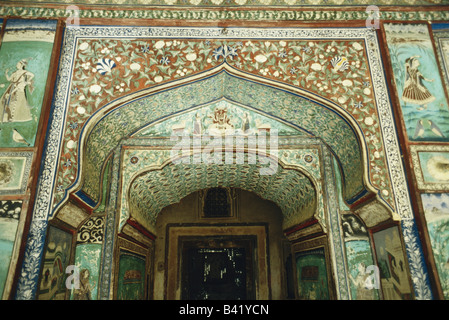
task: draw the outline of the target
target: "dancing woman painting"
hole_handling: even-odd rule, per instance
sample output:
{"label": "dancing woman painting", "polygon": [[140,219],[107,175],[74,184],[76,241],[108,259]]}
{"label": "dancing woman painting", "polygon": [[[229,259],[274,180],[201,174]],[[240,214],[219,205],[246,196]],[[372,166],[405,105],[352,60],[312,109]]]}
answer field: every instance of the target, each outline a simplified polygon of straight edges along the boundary
{"label": "dancing woman painting", "polygon": [[423,84],[423,80],[425,81],[432,82],[433,80],[426,79],[421,73],[418,69],[420,65],[419,59],[418,61],[419,56],[415,56],[408,58],[405,62],[405,72],[406,70],[404,88],[402,96],[402,100],[409,103],[416,104],[422,106],[418,110],[428,109],[426,105],[435,100],[435,98]]}
{"label": "dancing woman painting", "polygon": [[17,70],[10,75],[8,68],[5,73],[6,78],[10,83],[6,90],[0,98],[0,122],[23,122],[32,120],[27,94],[27,85],[29,88],[29,92],[33,92],[33,84],[34,74],[26,69],[27,63],[27,59],[21,59],[16,66]]}

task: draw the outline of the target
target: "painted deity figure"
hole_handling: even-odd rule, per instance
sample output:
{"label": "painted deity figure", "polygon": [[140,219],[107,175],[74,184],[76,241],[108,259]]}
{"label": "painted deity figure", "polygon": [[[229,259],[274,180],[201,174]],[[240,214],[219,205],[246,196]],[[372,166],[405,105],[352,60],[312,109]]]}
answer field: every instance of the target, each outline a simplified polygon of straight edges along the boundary
{"label": "painted deity figure", "polygon": [[358,270],[359,272],[355,279],[353,278],[351,274],[349,274],[350,279],[355,287],[356,287],[356,299],[359,300],[373,300],[374,298],[373,291],[372,289],[367,287],[367,282],[370,275],[367,273],[365,264],[361,262],[358,266]]}
{"label": "painted deity figure", "polygon": [[84,269],[80,271],[80,274],[79,289],[75,289],[74,294],[74,300],[92,300],[91,293],[91,286],[89,282],[90,274],[89,270],[88,269]]}
{"label": "painted deity figure", "polygon": [[33,90],[33,84],[34,74],[26,69],[27,63],[27,59],[21,59],[16,66],[16,70],[10,76],[8,68],[5,73],[6,78],[10,83],[6,90],[3,94],[0,99],[1,122],[23,122],[32,120],[27,94],[27,88],[28,86],[30,94]]}
{"label": "painted deity figure", "polygon": [[423,81],[432,82],[434,79],[427,79],[423,76],[419,70],[420,63],[418,59],[420,56],[413,56],[405,60],[405,79],[404,88],[402,96],[402,101],[415,104],[422,106],[417,110],[427,109],[427,105],[435,100],[435,98],[424,85]]}
{"label": "painted deity figure", "polygon": [[234,126],[231,122],[230,118],[228,117],[227,110],[226,108],[217,107],[214,112],[214,116],[209,116],[212,120],[212,125],[209,126],[208,130],[212,133],[217,133],[219,134],[224,133],[229,130],[233,130]]}

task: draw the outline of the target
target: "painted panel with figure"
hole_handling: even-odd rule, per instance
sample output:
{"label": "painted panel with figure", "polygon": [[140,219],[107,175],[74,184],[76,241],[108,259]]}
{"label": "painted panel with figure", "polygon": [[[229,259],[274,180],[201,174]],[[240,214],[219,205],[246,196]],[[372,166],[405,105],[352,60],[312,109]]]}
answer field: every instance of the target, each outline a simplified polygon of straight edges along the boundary
{"label": "painted panel with figure", "polygon": [[3,293],[8,276],[9,269],[11,258],[13,252],[16,235],[19,222],[20,215],[22,208],[22,201],[4,200],[6,201],[0,201],[0,298]]}
{"label": "painted panel with figure", "polygon": [[25,147],[34,146],[45,90],[55,35],[56,21],[48,20],[26,20],[12,19],[7,21],[0,51],[0,147]]}
{"label": "painted panel with figure", "polygon": [[396,87],[408,138],[411,141],[449,141],[449,109],[437,61],[427,25],[423,24],[385,24],[385,31]]}
{"label": "painted panel with figure", "polygon": [[38,297],[39,300],[64,300],[66,292],[66,279],[68,275],[66,271],[71,256],[72,234],[71,234],[53,226],[50,226],[48,230],[47,241],[41,268],[41,276]]}
{"label": "painted panel with figure", "polygon": [[429,235],[435,263],[438,273],[443,294],[445,299],[449,299],[449,193],[438,193],[432,194],[422,194],[421,197],[425,215]]}
{"label": "painted panel with figure", "polygon": [[345,241],[346,257],[348,267],[352,300],[375,300],[379,299],[379,293],[380,285],[378,282],[378,269],[374,264],[369,237],[366,227],[356,215],[350,212],[342,212],[341,219],[342,228]]}
{"label": "painted panel with figure", "polygon": [[76,247],[75,262],[79,276],[78,288],[73,288],[71,294],[71,300],[96,300],[98,291],[99,274],[101,258],[102,246],[101,244],[93,243],[81,244]]}
{"label": "painted panel with figure", "polygon": [[407,262],[402,244],[400,235],[397,227],[391,227],[384,230],[373,233],[373,237],[377,262],[383,295],[383,299],[388,300],[407,300],[412,299],[411,283],[409,277]]}

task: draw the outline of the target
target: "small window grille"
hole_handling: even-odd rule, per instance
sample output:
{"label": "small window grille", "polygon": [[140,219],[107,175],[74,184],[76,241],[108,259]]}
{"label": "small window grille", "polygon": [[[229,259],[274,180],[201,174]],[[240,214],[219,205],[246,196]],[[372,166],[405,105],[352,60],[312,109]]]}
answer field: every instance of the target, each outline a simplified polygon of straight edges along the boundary
{"label": "small window grille", "polygon": [[205,197],[203,210],[204,217],[228,217],[231,215],[230,204],[227,190],[223,188],[212,188],[208,190]]}

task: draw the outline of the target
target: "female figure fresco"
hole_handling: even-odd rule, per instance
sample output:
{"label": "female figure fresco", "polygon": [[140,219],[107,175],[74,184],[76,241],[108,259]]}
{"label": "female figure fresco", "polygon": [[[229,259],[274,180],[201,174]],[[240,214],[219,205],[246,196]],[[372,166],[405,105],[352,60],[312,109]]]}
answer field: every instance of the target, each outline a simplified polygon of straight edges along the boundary
{"label": "female figure fresco", "polygon": [[[434,101],[437,98],[431,94],[428,89],[424,86],[423,81],[433,82],[434,80],[425,78],[418,69],[420,65],[419,56],[413,56],[405,60],[405,79],[404,88],[402,96],[402,99],[406,104],[407,102],[419,105],[418,111],[426,109],[428,104]],[[424,135],[425,131],[430,130],[435,136],[444,137],[444,134],[432,120],[426,118],[422,118],[417,121],[413,138],[415,139]]]}
{"label": "female figure fresco", "polygon": [[419,59],[418,61],[419,56],[413,56],[405,60],[405,81],[404,88],[402,96],[403,101],[423,106],[418,109],[419,110],[427,109],[427,104],[435,100],[435,98],[423,84],[423,80],[430,82],[434,80],[424,78],[424,77],[418,69],[420,65]]}
{"label": "female figure fresco", "polygon": [[28,102],[26,87],[29,86],[30,94],[33,90],[33,84],[34,74],[25,69],[28,61],[22,58],[16,65],[17,70],[10,75],[9,74],[9,69],[6,70],[5,75],[10,84],[0,99],[1,122],[23,122],[32,120],[30,109]]}
{"label": "female figure fresco", "polygon": [[91,286],[89,282],[90,273],[88,269],[83,269],[80,271],[80,275],[79,288],[75,289],[74,296],[74,300],[92,300],[91,292],[92,290]]}
{"label": "female figure fresco", "polygon": [[355,279],[354,279],[350,273],[349,274],[350,279],[354,285],[357,289],[356,299],[359,300],[373,300],[374,298],[374,290],[367,285],[369,281],[370,275],[371,274],[367,273],[366,267],[364,263],[363,262],[358,265],[358,270],[359,272]]}

